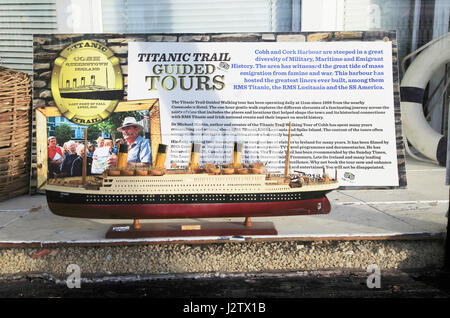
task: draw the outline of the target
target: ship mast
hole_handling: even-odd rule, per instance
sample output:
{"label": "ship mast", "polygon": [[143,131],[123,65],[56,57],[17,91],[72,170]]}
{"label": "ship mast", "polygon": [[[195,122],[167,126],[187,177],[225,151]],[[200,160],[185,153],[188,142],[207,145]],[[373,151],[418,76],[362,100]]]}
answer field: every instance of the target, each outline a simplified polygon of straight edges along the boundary
{"label": "ship mast", "polygon": [[291,122],[289,122],[288,142],[285,163],[285,177],[288,177],[289,175],[289,168],[290,152],[290,148],[291,130]]}
{"label": "ship mast", "polygon": [[85,128],[84,133],[84,153],[83,157],[82,176],[82,184],[84,185],[86,184],[87,166],[87,128]]}

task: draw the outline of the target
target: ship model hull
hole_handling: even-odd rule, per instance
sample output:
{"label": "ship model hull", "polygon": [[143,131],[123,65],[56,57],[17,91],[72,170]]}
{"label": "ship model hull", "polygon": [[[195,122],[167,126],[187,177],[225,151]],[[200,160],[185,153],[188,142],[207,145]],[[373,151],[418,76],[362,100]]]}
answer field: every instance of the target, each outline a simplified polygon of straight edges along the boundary
{"label": "ship model hull", "polygon": [[[48,180],[46,187],[47,202],[50,209],[54,214],[71,217],[109,219],[162,219],[185,218],[249,217],[325,214],[330,213],[331,205],[325,194],[338,188],[337,175],[332,180],[325,172],[325,167],[322,175],[311,176],[300,172],[289,174],[289,147],[286,155],[285,174],[279,175],[269,173],[263,164],[241,165],[242,144],[235,143],[233,151],[232,163],[220,167],[214,164],[206,164],[200,168],[198,164],[201,146],[197,144],[192,145],[189,166],[184,169],[165,169],[164,165],[167,146],[160,144],[154,167],[135,168],[129,167],[119,151],[117,167],[106,170],[102,176],[91,176],[82,180],[74,178]],[[291,125],[289,124],[289,146]]]}
{"label": "ship model hull", "polygon": [[61,191],[46,190],[49,209],[56,215],[71,217],[109,219],[129,219],[133,218],[146,219],[196,218],[237,217],[251,217],[320,214],[328,214],[331,208],[330,203],[325,194],[331,190],[304,192],[250,193],[228,194],[175,194],[156,195],[138,194],[119,195],[70,193]]}

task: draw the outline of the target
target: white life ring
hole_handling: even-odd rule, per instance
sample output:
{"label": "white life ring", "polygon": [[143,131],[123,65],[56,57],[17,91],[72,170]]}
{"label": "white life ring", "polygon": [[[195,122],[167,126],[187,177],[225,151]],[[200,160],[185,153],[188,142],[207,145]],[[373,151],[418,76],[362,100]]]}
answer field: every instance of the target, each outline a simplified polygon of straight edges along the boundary
{"label": "white life ring", "polygon": [[404,133],[409,142],[421,153],[425,156],[437,162],[442,166],[446,166],[447,144],[447,138],[430,127],[424,116],[422,103],[426,86],[435,72],[446,64],[450,62],[450,32],[438,39],[419,54],[408,68],[402,79],[400,90],[401,90],[401,111]]}

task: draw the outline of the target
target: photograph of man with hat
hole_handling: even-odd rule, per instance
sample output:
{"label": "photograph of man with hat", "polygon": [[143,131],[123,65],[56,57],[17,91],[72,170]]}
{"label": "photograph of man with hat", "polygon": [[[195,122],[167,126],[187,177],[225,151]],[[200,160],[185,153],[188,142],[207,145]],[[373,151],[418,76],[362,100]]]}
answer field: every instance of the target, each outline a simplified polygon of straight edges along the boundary
{"label": "photograph of man with hat", "polygon": [[[125,140],[129,147],[128,152],[128,164],[135,165],[151,165],[152,161],[150,141],[146,139],[139,135],[140,131],[144,128],[134,117],[126,117],[123,122],[122,126],[116,129],[117,131],[122,132],[124,140]],[[115,166],[117,161],[117,156],[113,153],[108,160],[108,166]]]}

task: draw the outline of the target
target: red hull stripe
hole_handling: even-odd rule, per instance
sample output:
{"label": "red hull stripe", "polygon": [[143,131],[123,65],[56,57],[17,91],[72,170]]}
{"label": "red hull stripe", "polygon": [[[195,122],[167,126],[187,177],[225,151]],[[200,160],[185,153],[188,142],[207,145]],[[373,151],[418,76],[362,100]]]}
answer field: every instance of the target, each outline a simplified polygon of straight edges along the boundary
{"label": "red hull stripe", "polygon": [[119,219],[135,218],[146,219],[194,218],[235,217],[281,216],[293,215],[326,214],[330,212],[331,208],[329,200],[325,197],[315,199],[288,201],[264,202],[201,204],[128,204],[124,205],[116,204],[84,204],[58,203],[48,202],[48,206],[53,213],[62,216],[86,218]]}

